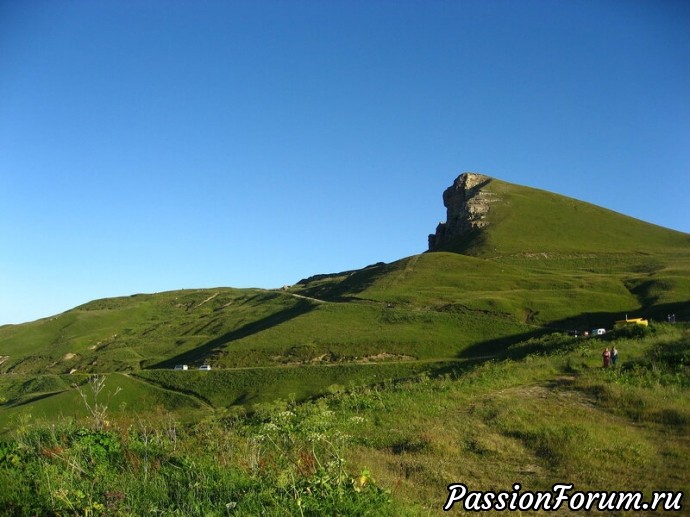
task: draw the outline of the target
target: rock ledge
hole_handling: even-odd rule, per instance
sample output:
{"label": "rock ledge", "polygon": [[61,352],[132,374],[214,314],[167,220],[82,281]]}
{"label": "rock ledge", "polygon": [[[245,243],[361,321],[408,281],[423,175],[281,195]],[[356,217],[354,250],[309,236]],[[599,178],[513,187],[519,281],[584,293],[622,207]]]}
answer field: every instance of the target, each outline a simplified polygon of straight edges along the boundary
{"label": "rock ledge", "polygon": [[489,225],[486,217],[490,209],[490,205],[499,199],[495,194],[481,189],[491,181],[491,177],[478,173],[467,172],[460,175],[449,188],[444,191],[443,196],[444,205],[447,209],[447,221],[439,223],[434,234],[428,235],[429,251],[433,251],[443,249],[476,230]]}

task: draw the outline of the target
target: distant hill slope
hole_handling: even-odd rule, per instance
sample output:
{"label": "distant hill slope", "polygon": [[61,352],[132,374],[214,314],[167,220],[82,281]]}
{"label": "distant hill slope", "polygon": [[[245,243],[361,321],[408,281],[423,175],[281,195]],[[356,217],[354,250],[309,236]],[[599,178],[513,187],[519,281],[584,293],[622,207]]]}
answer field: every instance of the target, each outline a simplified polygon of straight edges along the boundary
{"label": "distant hill slope", "polygon": [[[236,289],[225,288],[179,291],[94,301],[57,316],[22,325],[0,326],[0,373],[49,373],[131,371],[210,363],[216,368],[376,362],[432,361],[491,355],[521,338],[544,331],[608,327],[626,315],[662,318],[673,312],[679,319],[690,318],[690,235],[665,229],[596,206],[554,194],[485,177],[465,192],[455,191],[460,202],[449,214],[449,222],[436,233],[442,236],[434,251],[353,271],[310,277],[284,290]],[[476,206],[466,204],[473,199],[484,200]]]}

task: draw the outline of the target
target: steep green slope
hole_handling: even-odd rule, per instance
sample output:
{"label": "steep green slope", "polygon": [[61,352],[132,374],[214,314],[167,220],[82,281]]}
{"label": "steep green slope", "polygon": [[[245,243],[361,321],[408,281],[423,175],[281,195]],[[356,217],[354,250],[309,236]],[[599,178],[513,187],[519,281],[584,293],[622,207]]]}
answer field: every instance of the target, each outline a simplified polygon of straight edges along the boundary
{"label": "steep green slope", "polygon": [[465,253],[486,257],[509,255],[553,254],[560,256],[575,254],[613,254],[618,255],[651,253],[655,255],[675,254],[680,251],[686,253],[690,244],[690,235],[653,225],[595,205],[545,191],[492,179],[480,189],[493,195],[497,200],[491,204],[486,218],[489,224],[466,242],[458,243],[459,248]]}
{"label": "steep green slope", "polygon": [[592,260],[539,257],[521,258],[501,257],[492,259],[471,257],[447,252],[433,252],[404,259],[391,264],[381,264],[348,274],[304,280],[294,288],[304,294],[325,299],[378,302],[390,308],[388,320],[407,311],[418,315],[430,312],[455,315],[464,320],[459,328],[472,342],[498,337],[492,328],[473,333],[468,316],[491,318],[493,325],[502,320],[525,326],[524,331],[534,330],[536,326],[564,329],[586,329],[592,326],[611,326],[614,320],[638,314],[663,318],[668,310],[688,317],[690,293],[690,253],[656,257],[655,270],[647,271],[643,266],[648,257],[625,256],[627,262],[610,256]]}
{"label": "steep green slope", "polygon": [[179,363],[194,365],[210,362],[217,368],[373,360],[453,359],[474,346],[476,355],[491,354],[505,339],[513,340],[546,327],[571,328],[610,325],[612,320],[641,309],[637,298],[620,278],[608,275],[529,270],[524,267],[450,253],[431,253],[408,258],[388,265],[379,265],[349,274],[296,285],[288,291],[247,291],[223,289],[164,293],[93,302],[52,319],[0,330],[0,354],[6,357],[0,371],[16,373],[126,371],[161,367],[170,368]]}
{"label": "steep green slope", "polygon": [[177,291],[93,301],[52,318],[21,325],[0,327],[0,373],[27,374],[84,372],[134,372],[147,369],[170,369],[176,364],[198,365],[210,362],[215,369],[376,362],[442,361],[498,354],[508,345],[533,334],[548,331],[608,327],[626,315],[662,318],[673,312],[679,319],[690,318],[690,236],[662,228],[556,194],[493,180],[481,187],[490,190],[495,200],[486,216],[489,224],[457,245],[465,252],[432,252],[358,270],[309,278],[287,289],[273,290],[223,288]]}

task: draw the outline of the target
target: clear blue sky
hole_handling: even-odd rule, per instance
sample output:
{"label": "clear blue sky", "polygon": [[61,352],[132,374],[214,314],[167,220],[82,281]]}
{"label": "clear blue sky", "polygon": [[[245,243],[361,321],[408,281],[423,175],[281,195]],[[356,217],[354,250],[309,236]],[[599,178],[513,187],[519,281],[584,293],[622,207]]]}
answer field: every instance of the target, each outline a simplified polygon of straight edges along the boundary
{"label": "clear blue sky", "polygon": [[0,325],[53,315],[96,298],[193,287],[279,287],[313,274],[353,269],[422,252],[437,223],[446,217],[440,194],[462,171],[477,171],[511,182],[557,192],[678,230],[690,233],[690,4],[687,0],[459,1],[283,0],[214,1],[0,0]]}

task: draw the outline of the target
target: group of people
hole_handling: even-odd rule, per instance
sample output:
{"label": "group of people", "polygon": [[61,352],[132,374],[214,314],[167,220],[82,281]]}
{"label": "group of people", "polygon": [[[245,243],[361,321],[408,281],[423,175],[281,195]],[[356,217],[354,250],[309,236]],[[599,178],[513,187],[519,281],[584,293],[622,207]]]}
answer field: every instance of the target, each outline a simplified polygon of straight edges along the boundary
{"label": "group of people", "polygon": [[607,346],[604,350],[602,355],[603,359],[603,368],[609,368],[609,366],[615,366],[617,362],[618,358],[618,351],[614,345],[610,351]]}

